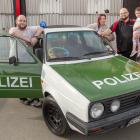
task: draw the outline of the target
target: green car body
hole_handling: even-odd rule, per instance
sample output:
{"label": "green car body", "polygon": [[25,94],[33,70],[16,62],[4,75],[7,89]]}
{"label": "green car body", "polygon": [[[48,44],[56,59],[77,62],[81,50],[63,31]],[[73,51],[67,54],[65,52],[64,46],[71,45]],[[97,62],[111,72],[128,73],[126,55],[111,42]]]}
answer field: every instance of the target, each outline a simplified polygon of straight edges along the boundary
{"label": "green car body", "polygon": [[[0,58],[1,56],[0,65],[0,97],[3,98],[21,98],[32,97],[30,98],[38,97],[42,97],[41,91],[42,93],[41,86],[40,78],[41,76],[41,68],[42,64],[34,55],[31,50],[27,47],[25,43],[24,43],[20,40],[16,38],[11,37],[7,35],[1,35],[0,37],[1,51]],[[15,64],[9,64],[9,57],[10,49],[11,45],[9,40],[14,39],[15,42],[19,42],[17,43],[17,47],[19,47],[24,48],[20,51],[26,51],[26,53],[28,53],[32,59],[32,62],[18,62]],[[17,50],[17,55],[20,50]]]}
{"label": "green car body", "polygon": [[66,27],[60,28],[52,27],[44,30],[44,34],[39,40],[39,48],[34,49],[30,48],[20,40],[6,35],[0,35],[0,48],[2,51],[0,54],[0,97],[33,98],[43,98],[43,115],[48,128],[55,134],[61,136],[67,133],[69,128],[85,135],[91,133],[102,132],[121,127],[125,127],[140,121],[140,64],[117,54],[113,50],[109,42],[105,39],[100,38],[94,30],[83,27]]}
{"label": "green car body", "polygon": [[86,97],[91,101],[96,101],[121,95],[138,90],[140,90],[140,68],[139,70],[140,65],[131,60],[128,60],[128,59],[121,56],[117,56],[115,57],[106,59],[82,63],[65,65],[56,65],[52,66],[54,70],[55,70],[61,75],[72,85],[82,94]]}

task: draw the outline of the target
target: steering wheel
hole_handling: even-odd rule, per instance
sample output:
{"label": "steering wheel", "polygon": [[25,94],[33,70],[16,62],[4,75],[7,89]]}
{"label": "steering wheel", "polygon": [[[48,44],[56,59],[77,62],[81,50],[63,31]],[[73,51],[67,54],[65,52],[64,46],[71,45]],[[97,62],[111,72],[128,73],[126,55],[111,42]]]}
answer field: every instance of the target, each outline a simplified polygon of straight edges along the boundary
{"label": "steering wheel", "polygon": [[50,48],[48,50],[48,54],[49,58],[55,58],[64,57],[68,57],[70,53],[69,53],[68,49],[61,47],[56,47],[58,46]]}

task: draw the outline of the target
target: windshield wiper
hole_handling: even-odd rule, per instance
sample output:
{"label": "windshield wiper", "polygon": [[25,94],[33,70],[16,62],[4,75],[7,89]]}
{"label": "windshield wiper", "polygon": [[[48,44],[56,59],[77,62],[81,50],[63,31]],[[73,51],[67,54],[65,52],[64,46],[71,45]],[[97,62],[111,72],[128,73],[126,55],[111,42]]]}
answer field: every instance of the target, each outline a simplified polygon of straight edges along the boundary
{"label": "windshield wiper", "polygon": [[89,52],[84,54],[83,56],[94,55],[98,54],[107,53],[106,51],[100,51],[96,52]]}
{"label": "windshield wiper", "polygon": [[82,58],[78,57],[55,57],[57,58],[52,58],[48,59],[49,61],[58,60],[65,60],[63,61],[68,60],[80,60]]}

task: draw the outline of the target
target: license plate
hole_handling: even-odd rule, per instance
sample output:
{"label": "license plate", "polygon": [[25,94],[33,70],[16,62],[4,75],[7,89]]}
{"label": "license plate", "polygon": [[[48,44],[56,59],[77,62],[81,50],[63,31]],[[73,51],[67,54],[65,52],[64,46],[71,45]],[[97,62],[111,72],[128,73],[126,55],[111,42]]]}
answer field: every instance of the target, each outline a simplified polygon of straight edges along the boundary
{"label": "license plate", "polygon": [[129,127],[129,126],[137,123],[140,122],[140,116],[139,116],[135,118],[134,118],[128,122],[127,127]]}

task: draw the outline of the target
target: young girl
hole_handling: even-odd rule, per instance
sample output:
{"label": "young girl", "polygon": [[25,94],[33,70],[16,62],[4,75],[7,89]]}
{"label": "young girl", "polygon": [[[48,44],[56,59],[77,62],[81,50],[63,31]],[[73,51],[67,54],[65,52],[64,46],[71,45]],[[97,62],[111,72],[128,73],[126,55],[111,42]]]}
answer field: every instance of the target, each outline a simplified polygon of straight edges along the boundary
{"label": "young girl", "polygon": [[131,55],[130,54],[131,57],[137,54],[137,57],[140,57],[140,7],[137,7],[135,10],[135,14],[137,18],[134,25],[133,30],[133,47]]}

